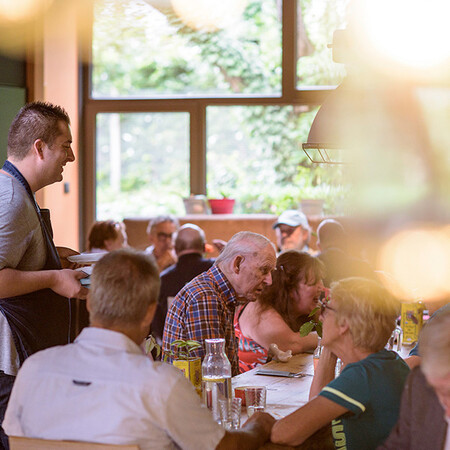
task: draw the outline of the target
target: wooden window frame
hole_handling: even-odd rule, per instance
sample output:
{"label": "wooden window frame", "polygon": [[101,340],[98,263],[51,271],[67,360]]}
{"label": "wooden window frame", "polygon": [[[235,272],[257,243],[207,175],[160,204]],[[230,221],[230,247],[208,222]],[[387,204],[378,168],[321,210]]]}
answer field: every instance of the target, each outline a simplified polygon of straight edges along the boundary
{"label": "wooden window frame", "polygon": [[[96,115],[100,113],[179,112],[188,112],[190,119],[190,192],[194,194],[206,194],[206,107],[211,106],[241,106],[262,105],[266,106],[307,105],[320,105],[333,88],[324,87],[297,89],[297,57],[296,52],[297,0],[283,0],[282,7],[282,86],[281,95],[200,97],[160,99],[95,99],[91,97],[91,51],[92,45],[88,46],[87,54],[82,59],[89,62],[82,65],[82,108],[83,114],[81,163],[83,168],[81,184],[82,188],[83,215],[81,222],[85,237],[95,218],[95,186],[96,172],[95,161]],[[92,10],[91,23],[94,18]]]}

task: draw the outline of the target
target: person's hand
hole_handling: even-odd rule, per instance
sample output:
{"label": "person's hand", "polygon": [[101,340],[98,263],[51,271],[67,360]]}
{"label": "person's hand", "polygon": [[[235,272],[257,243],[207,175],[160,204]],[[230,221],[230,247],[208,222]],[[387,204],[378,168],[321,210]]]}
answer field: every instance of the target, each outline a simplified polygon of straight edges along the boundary
{"label": "person's hand", "polygon": [[55,280],[51,288],[53,291],[62,296],[70,298],[77,298],[84,299],[87,297],[88,289],[82,286],[79,280],[86,277],[86,275],[84,272],[67,269],[62,269],[60,270],[55,270]]}
{"label": "person's hand", "polygon": [[171,250],[167,250],[157,259],[157,263],[160,270],[161,271],[170,266],[176,263],[176,258],[175,260],[174,255]]}
{"label": "person's hand", "polygon": [[324,346],[323,345],[322,350],[320,355],[320,359],[321,359],[328,364],[330,364],[335,365],[337,360],[337,356],[326,347]]}
{"label": "person's hand", "polygon": [[62,268],[65,269],[75,269],[80,266],[76,263],[74,263],[70,262],[67,258],[74,255],[79,255],[79,252],[76,251],[72,249],[65,247],[56,247],[61,263]]}
{"label": "person's hand", "polygon": [[227,243],[226,241],[219,239],[213,239],[212,242],[214,246],[215,246],[219,253],[223,250]]}
{"label": "person's hand", "polygon": [[245,422],[244,426],[252,424],[256,424],[262,428],[262,432],[267,433],[267,437],[269,437],[273,426],[276,420],[273,416],[268,413],[264,412],[256,412]]}

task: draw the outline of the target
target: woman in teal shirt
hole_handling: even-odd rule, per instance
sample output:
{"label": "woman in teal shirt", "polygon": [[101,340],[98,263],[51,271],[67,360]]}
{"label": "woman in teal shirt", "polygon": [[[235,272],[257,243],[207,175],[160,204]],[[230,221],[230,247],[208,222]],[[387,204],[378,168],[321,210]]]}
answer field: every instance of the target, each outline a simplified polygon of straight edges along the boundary
{"label": "woman in teal shirt", "polygon": [[[323,333],[322,344],[324,348],[311,386],[309,402],[274,425],[271,436],[272,442],[293,445],[298,445],[319,429],[331,422],[334,442],[337,449],[357,450],[374,449],[385,440],[398,418],[401,394],[409,369],[402,359],[394,352],[385,350],[384,347],[394,328],[399,308],[398,302],[390,296],[388,292],[376,282],[361,278],[348,278],[332,285],[329,304],[325,304],[321,317],[323,324]],[[342,360],[344,367],[340,375],[335,379],[335,368],[337,357]]]}

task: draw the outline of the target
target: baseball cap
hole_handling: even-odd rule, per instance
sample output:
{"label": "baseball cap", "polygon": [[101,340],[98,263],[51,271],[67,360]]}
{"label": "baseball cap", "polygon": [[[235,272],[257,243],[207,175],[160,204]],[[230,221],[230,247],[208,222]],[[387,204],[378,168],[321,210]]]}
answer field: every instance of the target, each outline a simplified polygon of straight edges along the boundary
{"label": "baseball cap", "polygon": [[307,218],[305,214],[297,210],[286,210],[279,216],[278,220],[274,223],[273,228],[277,228],[279,225],[284,224],[292,227],[296,227],[300,226],[306,230],[310,230],[310,227]]}

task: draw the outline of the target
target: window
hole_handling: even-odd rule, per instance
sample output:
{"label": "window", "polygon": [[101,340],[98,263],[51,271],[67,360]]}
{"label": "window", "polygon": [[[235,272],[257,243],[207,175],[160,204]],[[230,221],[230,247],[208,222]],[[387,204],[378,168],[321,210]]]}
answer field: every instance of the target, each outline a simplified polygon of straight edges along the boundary
{"label": "window", "polygon": [[96,219],[107,220],[112,217],[149,216],[156,213],[164,214],[168,209],[177,211],[180,195],[189,196],[189,118],[187,113],[177,112],[167,113],[101,113],[97,115],[96,178]]}
{"label": "window", "polygon": [[160,11],[144,0],[101,0],[96,2],[93,32],[93,60],[92,97],[97,98],[138,97],[142,98],[184,96],[189,97],[203,95],[213,96],[241,94],[281,94],[281,19],[275,0],[252,2],[232,25],[218,32],[201,32],[188,27],[173,11]]}
{"label": "window", "polygon": [[337,29],[345,29],[346,21],[346,12],[349,1],[319,0],[297,0],[297,37],[296,41],[297,51],[297,87],[330,85],[334,86],[340,83],[345,75],[344,65],[333,63],[328,45],[332,42],[333,32]]}
{"label": "window", "polygon": [[[207,108],[207,180],[208,194],[214,197],[223,195],[239,199],[234,212],[274,213],[298,204],[301,198],[309,198],[312,194],[314,183],[317,193],[321,190],[320,182],[310,179],[318,174],[311,170],[309,162],[298,144],[306,140],[311,123],[318,107],[290,106],[241,106],[219,107],[212,106]],[[322,189],[321,196],[326,196]]]}
{"label": "window", "polygon": [[[248,213],[265,212],[277,213],[286,208],[296,207],[303,197],[325,197],[327,212],[334,212],[335,184],[340,168],[313,166],[301,149],[301,143],[306,141],[311,123],[319,106],[326,96],[342,79],[344,69],[331,61],[331,50],[327,48],[334,30],[345,26],[345,10],[348,0],[248,0],[218,1],[212,10],[215,14],[198,25],[195,18],[185,16],[196,9],[194,0],[188,13],[174,7],[183,2],[173,1],[174,9],[162,9],[163,2],[152,0],[96,0],[93,13],[91,65],[85,69],[86,90],[84,96],[86,140],[86,163],[89,175],[85,178],[86,230],[94,219],[121,218],[127,216],[148,216],[164,212],[184,215],[182,198],[190,194],[231,195],[236,199],[236,212]],[[238,11],[220,10],[237,4]]]}

